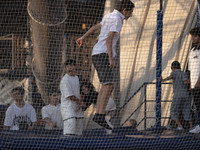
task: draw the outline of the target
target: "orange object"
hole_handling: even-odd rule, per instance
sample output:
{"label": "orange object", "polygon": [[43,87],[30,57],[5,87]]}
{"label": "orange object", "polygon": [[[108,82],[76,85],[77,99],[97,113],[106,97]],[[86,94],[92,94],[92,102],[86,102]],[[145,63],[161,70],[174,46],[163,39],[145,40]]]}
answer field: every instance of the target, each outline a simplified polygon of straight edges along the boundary
{"label": "orange object", "polygon": [[82,29],[85,30],[86,28],[86,24],[82,24]]}

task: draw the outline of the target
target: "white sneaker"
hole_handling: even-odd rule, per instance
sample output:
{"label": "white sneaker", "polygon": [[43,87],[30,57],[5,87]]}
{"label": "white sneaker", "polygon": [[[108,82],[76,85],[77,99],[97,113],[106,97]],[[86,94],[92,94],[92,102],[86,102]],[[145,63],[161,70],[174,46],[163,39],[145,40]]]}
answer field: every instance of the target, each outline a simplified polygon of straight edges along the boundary
{"label": "white sneaker", "polygon": [[194,129],[189,130],[189,133],[200,133],[200,126],[198,125],[193,128]]}
{"label": "white sneaker", "polygon": [[112,130],[106,129],[105,128],[106,132],[107,136],[108,135],[112,134]]}
{"label": "white sneaker", "polygon": [[[108,125],[113,129],[114,127],[109,120],[105,117],[105,119]],[[106,134],[112,134],[112,130],[106,129]]]}
{"label": "white sneaker", "polygon": [[182,126],[178,126],[177,129],[178,130],[180,131],[184,129],[183,128]]}

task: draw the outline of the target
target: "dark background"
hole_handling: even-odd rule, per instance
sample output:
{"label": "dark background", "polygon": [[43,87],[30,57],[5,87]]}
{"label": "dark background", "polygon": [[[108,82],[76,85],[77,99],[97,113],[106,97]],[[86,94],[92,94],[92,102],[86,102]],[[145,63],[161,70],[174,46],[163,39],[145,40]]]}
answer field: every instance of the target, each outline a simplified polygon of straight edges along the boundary
{"label": "dark background", "polygon": [[[105,0],[66,0],[66,8],[67,14],[68,16],[66,21],[65,22],[65,33],[70,34],[81,34],[85,31],[83,30],[82,29],[82,23],[86,24],[86,30],[93,25],[100,21],[102,17],[104,10],[104,8]],[[6,35],[12,33],[16,35],[28,35],[30,31],[29,27],[29,19],[30,19],[27,12],[27,6],[28,0],[0,0],[0,36]],[[48,2],[51,3],[51,1]]]}

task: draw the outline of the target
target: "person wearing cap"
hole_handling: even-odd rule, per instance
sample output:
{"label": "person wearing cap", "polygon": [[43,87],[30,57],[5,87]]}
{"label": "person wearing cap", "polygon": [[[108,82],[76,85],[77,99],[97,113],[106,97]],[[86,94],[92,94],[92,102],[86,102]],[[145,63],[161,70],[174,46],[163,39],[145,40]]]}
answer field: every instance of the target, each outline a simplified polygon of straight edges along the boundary
{"label": "person wearing cap", "polygon": [[135,6],[133,2],[129,0],[122,0],[117,3],[117,5],[116,9],[112,12],[105,15],[100,23],[98,23],[92,27],[81,37],[76,40],[78,46],[79,48],[82,44],[84,39],[96,31],[102,30],[100,32],[100,33],[98,42],[97,42],[93,48],[92,53],[92,61],[94,66],[97,71],[98,77],[102,85],[98,95],[97,102],[97,106],[96,113],[94,116],[93,121],[100,125],[101,126],[107,129],[112,130],[112,128],[105,119],[106,111],[106,107],[109,99],[114,89],[114,85],[116,81],[114,77],[114,72],[116,65],[116,45],[119,38],[120,34],[123,24],[123,20],[128,20],[132,15],[133,10]]}
{"label": "person wearing cap", "polygon": [[191,132],[192,133],[200,133],[199,118],[200,120],[200,27],[194,27],[190,32],[190,33],[192,37],[192,42],[194,47],[191,50],[189,56],[188,70],[190,71],[190,87],[196,109],[198,116],[198,123],[195,127]]}
{"label": "person wearing cap", "polygon": [[81,135],[83,130],[83,114],[82,107],[85,107],[85,105],[83,101],[81,100],[80,95],[80,85],[78,76],[76,74],[76,70],[75,61],[71,59],[70,59],[65,62],[65,68],[64,68],[66,73],[61,80],[60,84],[61,98],[61,112],[63,120],[63,133],[65,136],[76,135]]}

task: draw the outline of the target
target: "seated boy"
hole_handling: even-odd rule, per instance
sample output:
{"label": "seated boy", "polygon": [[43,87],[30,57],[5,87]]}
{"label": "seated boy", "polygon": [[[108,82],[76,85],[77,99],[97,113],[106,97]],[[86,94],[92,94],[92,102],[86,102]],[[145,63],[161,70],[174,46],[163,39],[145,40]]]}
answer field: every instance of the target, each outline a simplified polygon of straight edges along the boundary
{"label": "seated boy", "polygon": [[60,91],[52,91],[49,96],[50,96],[50,104],[46,106],[45,105],[42,109],[42,117],[44,120],[46,124],[45,125],[45,129],[50,129],[48,130],[57,129],[63,129],[63,122],[61,114],[60,105]]}
{"label": "seated boy", "polygon": [[12,89],[13,100],[14,98],[15,103],[8,107],[5,118],[4,123],[4,129],[17,130],[22,130],[33,129],[36,124],[37,120],[36,118],[36,114],[35,110],[32,105],[29,104],[24,102],[23,97],[24,99],[24,94],[25,92],[23,88],[19,87]]}

